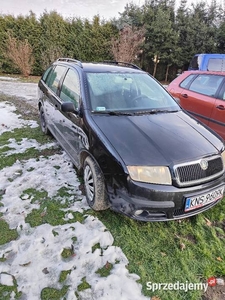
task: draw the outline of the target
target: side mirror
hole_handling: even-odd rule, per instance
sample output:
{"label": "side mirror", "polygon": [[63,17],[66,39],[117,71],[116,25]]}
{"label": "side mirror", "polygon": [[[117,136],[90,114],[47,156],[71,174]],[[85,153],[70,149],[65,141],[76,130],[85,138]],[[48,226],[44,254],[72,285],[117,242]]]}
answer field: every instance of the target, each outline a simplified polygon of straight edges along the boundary
{"label": "side mirror", "polygon": [[74,103],[70,102],[65,102],[61,104],[61,110],[64,112],[69,112],[73,113],[78,114],[78,112],[75,107]]}

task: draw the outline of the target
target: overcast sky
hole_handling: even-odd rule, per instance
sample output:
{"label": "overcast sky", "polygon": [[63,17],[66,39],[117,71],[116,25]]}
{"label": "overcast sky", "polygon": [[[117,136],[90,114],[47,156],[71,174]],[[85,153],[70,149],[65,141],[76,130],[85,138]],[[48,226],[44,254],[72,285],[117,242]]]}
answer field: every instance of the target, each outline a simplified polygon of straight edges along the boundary
{"label": "overcast sky", "polygon": [[[30,9],[38,16],[44,12],[45,8],[48,12],[54,10],[55,10],[59,13],[64,17],[76,17],[87,18],[92,19],[93,16],[98,14],[106,19],[109,19],[115,17],[119,17],[118,12],[123,12],[126,4],[132,2],[140,6],[144,4],[145,0],[0,0],[0,14],[12,14],[16,16],[20,14],[25,15],[29,14]],[[188,0],[189,5],[193,2],[195,3],[201,1],[201,0],[194,0]],[[212,0],[202,0],[210,4]],[[223,0],[217,0],[217,3],[223,3]],[[176,0],[177,7],[181,0]]]}
{"label": "overcast sky", "polygon": [[45,9],[48,11],[55,10],[65,17],[70,17],[75,16],[85,18],[91,18],[98,13],[102,17],[108,19],[112,17],[119,17],[118,12],[123,12],[126,3],[131,2],[140,5],[144,4],[144,0],[81,0],[0,0],[0,14],[12,14],[16,15],[21,14],[28,14],[31,9],[36,15],[40,15]]}

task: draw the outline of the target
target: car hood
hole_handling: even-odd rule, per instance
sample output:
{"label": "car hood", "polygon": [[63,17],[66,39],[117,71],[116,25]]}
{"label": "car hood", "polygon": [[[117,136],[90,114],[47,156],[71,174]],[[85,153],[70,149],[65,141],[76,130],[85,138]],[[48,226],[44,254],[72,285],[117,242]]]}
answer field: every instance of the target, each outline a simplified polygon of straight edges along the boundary
{"label": "car hood", "polygon": [[197,159],[204,156],[217,153],[223,146],[222,142],[214,134],[208,130],[200,123],[182,111],[170,113],[160,113],[152,115],[117,116],[107,115],[94,115],[93,120],[120,156],[126,165],[168,165]]}

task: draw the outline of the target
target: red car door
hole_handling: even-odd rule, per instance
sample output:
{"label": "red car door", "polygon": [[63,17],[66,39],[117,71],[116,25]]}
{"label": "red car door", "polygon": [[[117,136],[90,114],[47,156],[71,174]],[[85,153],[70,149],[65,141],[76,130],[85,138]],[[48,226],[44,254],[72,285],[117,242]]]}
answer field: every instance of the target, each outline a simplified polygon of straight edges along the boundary
{"label": "red car door", "polygon": [[214,130],[225,140],[225,83],[224,83],[220,93],[218,97],[221,99],[216,99],[213,109],[211,117],[209,124],[210,127]]}
{"label": "red car door", "polygon": [[205,123],[207,125],[209,125],[209,121],[211,114],[212,116],[213,107],[214,109],[216,99],[212,97],[208,96],[189,90],[183,89],[180,94],[179,97],[180,101],[180,105],[186,110],[189,112],[201,121]]}

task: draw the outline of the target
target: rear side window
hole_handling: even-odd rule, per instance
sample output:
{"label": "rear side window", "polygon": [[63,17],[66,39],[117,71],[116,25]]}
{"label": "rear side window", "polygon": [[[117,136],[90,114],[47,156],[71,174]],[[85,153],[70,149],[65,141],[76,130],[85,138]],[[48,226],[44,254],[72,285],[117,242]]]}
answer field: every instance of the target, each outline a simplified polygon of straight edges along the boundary
{"label": "rear side window", "polygon": [[213,59],[209,59],[208,66],[208,71],[225,71],[225,59],[218,59],[220,58],[216,59],[212,58]]}
{"label": "rear side window", "polygon": [[206,95],[214,97],[218,89],[218,88],[223,80],[224,76],[215,75],[207,74],[200,74],[202,75],[198,75],[191,84],[189,90]]}
{"label": "rear side window", "polygon": [[47,77],[46,83],[53,92],[57,93],[57,89],[58,89],[59,82],[66,69],[66,67],[60,66],[56,66],[54,70],[51,71]]}
{"label": "rear side window", "polygon": [[191,61],[188,69],[191,70],[201,70],[203,56],[201,55],[195,55],[192,59]]}
{"label": "rear side window", "polygon": [[198,70],[199,68],[198,60],[198,56],[194,56],[191,61],[189,67],[190,70]]}
{"label": "rear side window", "polygon": [[73,70],[69,69],[67,73],[63,82],[61,90],[60,97],[64,102],[72,102],[74,103],[76,108],[78,107],[80,94],[80,83],[78,73]]}

